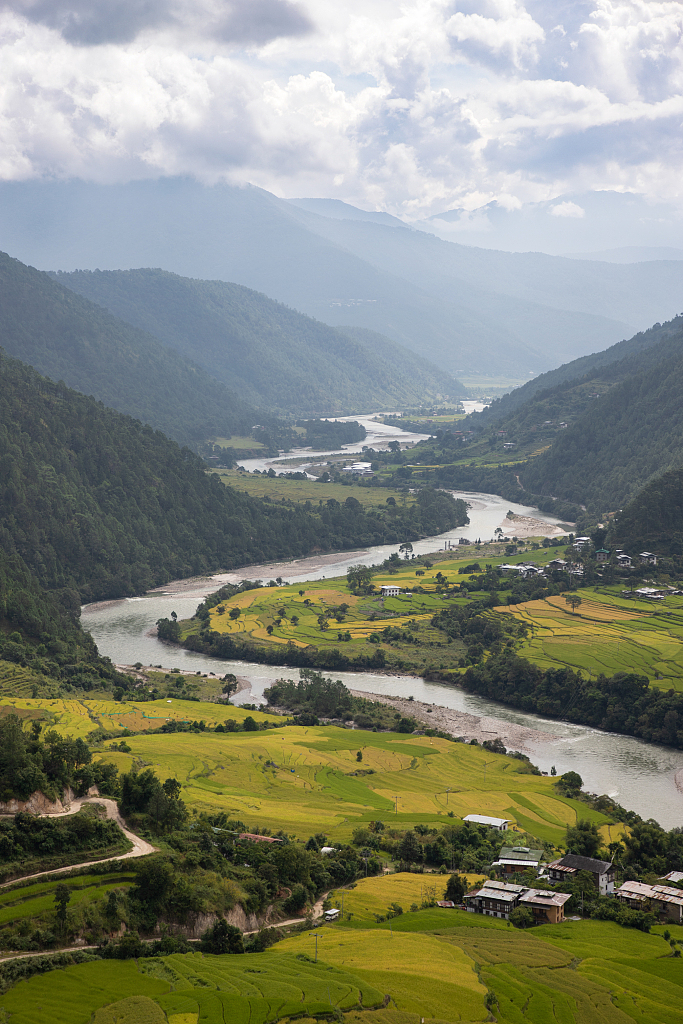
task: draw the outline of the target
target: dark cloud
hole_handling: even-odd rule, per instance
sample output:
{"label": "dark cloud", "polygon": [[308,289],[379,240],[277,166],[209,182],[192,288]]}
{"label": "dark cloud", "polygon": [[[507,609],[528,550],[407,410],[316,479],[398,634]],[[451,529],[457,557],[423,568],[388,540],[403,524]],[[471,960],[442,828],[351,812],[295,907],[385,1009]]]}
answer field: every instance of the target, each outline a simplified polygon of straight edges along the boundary
{"label": "dark cloud", "polygon": [[248,44],[264,44],[278,37],[300,36],[311,31],[314,25],[297,5],[286,0],[242,0],[229,5],[226,15],[211,34],[224,41]]}
{"label": "dark cloud", "polygon": [[144,29],[168,24],[173,18],[168,0],[6,0],[0,5],[5,9],[10,9],[32,21],[58,30],[66,40],[77,45],[90,46],[108,43],[125,43],[131,41]]}
{"label": "dark cloud", "polygon": [[0,0],[0,9],[12,10],[33,22],[42,24],[59,31],[65,40],[78,46],[94,46],[104,44],[122,44],[132,41],[143,29],[162,28],[172,24],[190,27],[201,34],[225,42],[263,44],[278,37],[303,35],[312,29],[312,23],[297,5],[286,0],[235,0],[221,4],[217,17],[215,10],[204,10],[200,7],[170,0]]}

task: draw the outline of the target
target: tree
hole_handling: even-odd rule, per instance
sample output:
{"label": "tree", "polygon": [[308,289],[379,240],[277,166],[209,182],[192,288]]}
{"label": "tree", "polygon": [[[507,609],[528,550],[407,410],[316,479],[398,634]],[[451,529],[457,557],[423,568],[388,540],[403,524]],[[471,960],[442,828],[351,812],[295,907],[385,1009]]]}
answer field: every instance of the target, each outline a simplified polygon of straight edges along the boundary
{"label": "tree", "polygon": [[363,758],[362,751],[359,750],[356,754],[356,760],[361,763]]}
{"label": "tree", "polygon": [[573,614],[575,613],[577,608],[582,605],[582,600],[580,596],[576,594],[566,594],[564,598],[567,604],[571,606]]}
{"label": "tree", "polygon": [[449,877],[443,899],[450,900],[457,904],[461,903],[467,890],[467,882],[457,874],[453,874]]}
{"label": "tree", "polygon": [[370,568],[363,564],[349,566],[347,570],[347,581],[348,585],[351,590],[356,590],[363,586],[369,585],[372,578],[372,573]]}
{"label": "tree", "polygon": [[400,842],[397,849],[397,854],[399,859],[407,863],[420,863],[423,859],[423,852],[422,847],[413,831],[407,831]]}
{"label": "tree", "polygon": [[244,731],[258,731],[258,725],[252,716],[248,716],[244,719],[243,726]]}
{"label": "tree", "polygon": [[241,609],[238,607],[232,607],[229,613],[229,617],[234,620],[238,619],[241,614]]}
{"label": "tree", "polygon": [[167,778],[162,787],[165,794],[171,800],[178,800],[181,792],[181,784],[176,778]]}
{"label": "tree", "polygon": [[67,909],[68,905],[71,900],[71,890],[66,884],[62,883],[56,887],[55,891],[54,902],[57,909],[56,914],[62,932],[66,925]]}
{"label": "tree", "polygon": [[513,926],[517,928],[524,929],[533,926],[534,920],[531,910],[525,907],[519,906],[509,913],[509,919]]}
{"label": "tree", "polygon": [[409,560],[410,556],[413,551],[413,547],[412,543],[406,541],[399,546],[399,552],[403,552],[405,560]]}
{"label": "tree", "polygon": [[583,781],[581,776],[575,772],[571,771],[562,775],[559,780],[558,784],[560,788],[570,795],[577,795],[583,787]]}
{"label": "tree", "polygon": [[204,933],[201,940],[201,948],[203,952],[221,955],[226,954],[244,954],[243,936],[239,928],[229,924],[221,917],[213,926]]}
{"label": "tree", "polygon": [[583,820],[578,820],[575,826],[568,826],[566,832],[566,844],[569,851],[574,854],[587,857],[595,857],[601,845],[601,839],[596,824]]}

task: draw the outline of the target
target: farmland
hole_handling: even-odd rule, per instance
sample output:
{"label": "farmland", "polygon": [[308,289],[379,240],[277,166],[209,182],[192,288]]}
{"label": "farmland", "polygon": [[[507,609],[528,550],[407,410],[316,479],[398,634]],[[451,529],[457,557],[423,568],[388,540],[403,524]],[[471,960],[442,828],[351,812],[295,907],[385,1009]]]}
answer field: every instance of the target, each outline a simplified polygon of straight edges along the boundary
{"label": "farmland", "polygon": [[[323,830],[332,841],[349,840],[354,829],[380,817],[398,828],[411,828],[414,824],[445,825],[449,814],[460,817],[472,811],[502,816],[516,821],[520,829],[555,843],[562,839],[567,824],[576,822],[577,812],[601,824],[608,819],[557,793],[550,778],[519,773],[520,761],[445,739],[324,727],[289,726],[255,733],[139,735],[127,739],[131,753],[104,751],[101,755],[124,771],[137,764],[150,765],[161,779],[174,775],[182,784],[183,799],[193,811],[226,812],[226,816],[305,838]],[[357,751],[362,752],[362,771],[358,771]]]}
{"label": "farmland", "polygon": [[496,610],[517,618],[529,627],[528,638],[518,645],[518,653],[543,668],[570,666],[595,676],[602,672],[608,676],[620,671],[640,673],[649,677],[655,687],[683,691],[683,596],[670,596],[659,602],[629,599],[620,596],[623,588],[588,588],[581,591],[582,602],[576,613],[572,612],[563,597],[550,597]]}
{"label": "farmland", "polygon": [[[410,893],[399,875],[359,881],[346,890],[344,920],[315,929],[288,936],[263,953],[220,956],[192,953],[137,960],[84,963],[21,981],[0,997],[0,1008],[13,1024],[87,1024],[226,1024],[264,1024],[294,1015],[308,1024],[312,1017],[333,1014],[351,1024],[435,1024],[497,1020],[503,1024],[630,1024],[634,1019],[647,1024],[672,1024],[683,1015],[683,967],[657,925],[649,935],[608,922],[576,919],[519,933],[503,920],[433,907],[411,911],[407,901],[427,881],[442,895],[444,876],[414,876]],[[381,923],[359,917],[358,908],[370,904],[385,912],[404,894],[403,914]],[[683,927],[668,925],[674,940],[683,940]]]}
{"label": "farmland", "polygon": [[[342,504],[350,494],[365,507],[375,507],[385,505],[388,497],[392,498],[401,503],[414,504],[415,498],[392,488],[381,488],[355,485],[350,479],[347,483],[298,480],[282,477],[273,477],[234,470],[216,470],[225,483],[238,490],[243,491],[255,497],[266,498],[279,501],[283,499],[298,503],[309,501],[317,505],[321,499],[324,503],[333,498]],[[286,468],[294,471],[298,467],[294,465]]]}

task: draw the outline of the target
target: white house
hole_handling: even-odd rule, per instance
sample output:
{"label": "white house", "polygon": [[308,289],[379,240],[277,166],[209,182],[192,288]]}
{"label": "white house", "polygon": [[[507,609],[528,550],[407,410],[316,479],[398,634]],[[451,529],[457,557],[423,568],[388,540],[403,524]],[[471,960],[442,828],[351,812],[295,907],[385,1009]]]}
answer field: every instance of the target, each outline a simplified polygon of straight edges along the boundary
{"label": "white house", "polygon": [[639,556],[641,564],[653,565],[657,565],[657,558],[655,554],[650,552],[641,552]]}
{"label": "white house", "polygon": [[399,596],[400,592],[400,587],[393,585],[382,585],[380,589],[381,597],[395,597]]}
{"label": "white house", "polygon": [[482,824],[497,830],[506,831],[512,820],[508,819],[503,819],[475,814],[469,814],[462,819],[473,824]]}
{"label": "white house", "polygon": [[563,857],[555,861],[548,866],[548,873],[551,880],[555,882],[569,880],[581,870],[589,871],[593,875],[596,886],[601,895],[611,894],[614,890],[615,869],[612,863],[578,855],[567,854]]}

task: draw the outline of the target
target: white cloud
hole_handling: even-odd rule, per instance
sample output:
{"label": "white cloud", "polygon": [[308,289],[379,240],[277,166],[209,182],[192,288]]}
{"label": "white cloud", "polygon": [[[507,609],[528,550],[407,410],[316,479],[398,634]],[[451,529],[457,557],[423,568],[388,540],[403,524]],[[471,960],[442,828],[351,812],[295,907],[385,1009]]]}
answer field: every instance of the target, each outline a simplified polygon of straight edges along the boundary
{"label": "white cloud", "polygon": [[413,218],[455,207],[470,210],[496,199],[503,207],[593,188],[641,191],[655,198],[679,195],[683,112],[683,5],[666,0],[581,0],[558,8],[554,0],[449,0],[350,0],[334,5],[322,0],[134,0],[97,4],[86,0],[0,0],[0,177],[74,176],[103,181],[182,173],[204,180],[249,180],[283,195],[329,195]]}
{"label": "white cloud", "polygon": [[566,218],[581,219],[585,217],[585,210],[580,206],[570,201],[564,201],[551,207],[550,212],[551,216]]}

